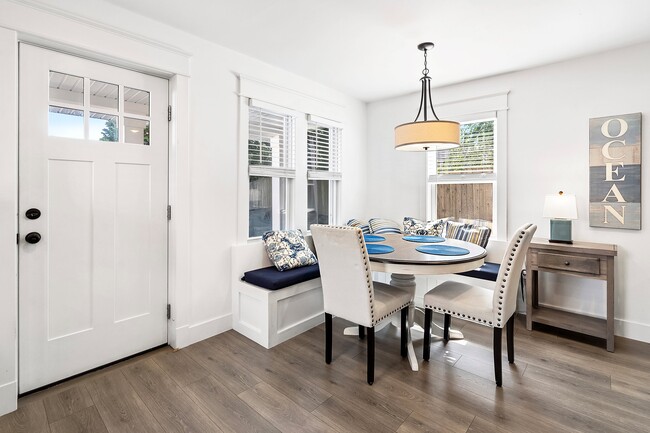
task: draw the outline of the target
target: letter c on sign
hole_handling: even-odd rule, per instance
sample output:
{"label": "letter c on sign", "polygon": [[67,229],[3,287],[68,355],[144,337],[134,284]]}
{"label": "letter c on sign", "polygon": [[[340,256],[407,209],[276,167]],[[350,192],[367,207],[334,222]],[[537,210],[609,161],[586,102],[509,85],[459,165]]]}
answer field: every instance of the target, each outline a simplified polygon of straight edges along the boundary
{"label": "letter c on sign", "polygon": [[[622,136],[626,133],[628,129],[628,125],[626,121],[622,119],[618,118],[609,119],[603,123],[601,127],[601,131],[604,136],[608,138],[617,138]],[[609,126],[612,121],[618,121],[620,128],[618,135],[610,135],[609,130]]]}

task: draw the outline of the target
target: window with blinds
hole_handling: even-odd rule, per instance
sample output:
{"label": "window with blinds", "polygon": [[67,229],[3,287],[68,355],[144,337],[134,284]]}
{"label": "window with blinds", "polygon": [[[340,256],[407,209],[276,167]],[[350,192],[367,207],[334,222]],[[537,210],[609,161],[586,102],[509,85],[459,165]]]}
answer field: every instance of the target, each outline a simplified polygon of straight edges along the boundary
{"label": "window with blinds", "polygon": [[310,121],[307,124],[307,173],[308,205],[307,214],[308,226],[315,223],[322,224],[332,224],[336,223],[339,183],[341,176],[340,166],[341,162],[341,138],[342,132],[341,128],[321,124]]}
{"label": "window with blinds", "polygon": [[460,146],[449,150],[434,152],[430,152],[428,162],[429,176],[460,175],[483,175],[495,172],[495,119],[461,124]]}
{"label": "window with blinds", "polygon": [[278,113],[262,108],[252,106],[249,108],[248,149],[249,175],[285,177],[295,177],[295,120],[293,116],[286,114]]}
{"label": "window with blinds", "polygon": [[427,158],[428,179],[432,187],[430,191],[431,214],[438,218],[449,217],[456,219],[482,220],[485,225],[491,226],[494,222],[494,208],[496,187],[495,152],[496,138],[495,134],[496,126],[496,119],[485,119],[461,124],[460,146],[449,150],[428,153]]}
{"label": "window with blinds", "polygon": [[307,143],[307,166],[309,179],[332,179],[336,180],[341,178],[340,166],[341,160],[341,128],[323,125],[313,122],[308,122]]}
{"label": "window with blinds", "polygon": [[291,223],[288,213],[291,197],[291,182],[295,175],[295,119],[292,115],[280,113],[260,107],[249,106],[248,145],[249,187],[249,237],[258,237],[271,230],[283,230],[288,228]]}

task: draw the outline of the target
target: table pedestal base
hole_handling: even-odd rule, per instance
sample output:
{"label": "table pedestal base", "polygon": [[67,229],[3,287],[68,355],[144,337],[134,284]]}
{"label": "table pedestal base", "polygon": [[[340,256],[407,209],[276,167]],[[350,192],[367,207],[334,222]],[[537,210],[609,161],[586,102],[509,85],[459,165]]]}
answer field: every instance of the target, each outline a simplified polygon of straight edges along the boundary
{"label": "table pedestal base", "polygon": [[[418,334],[418,339],[423,338],[424,330],[422,326],[424,323],[424,310],[411,305],[408,321],[412,326],[408,329],[407,346],[407,355],[412,371],[418,371],[419,367],[413,345],[412,330]],[[392,273],[391,276],[390,284],[397,287],[405,289],[414,295],[416,287],[415,276],[408,274],[402,274]],[[391,324],[399,330],[401,327],[399,314],[397,313],[377,324],[375,327],[376,332]],[[432,322],[432,337],[435,339],[442,339],[443,328]],[[358,336],[358,326],[344,328],[344,335],[349,335]],[[463,333],[457,330],[450,329],[450,339],[464,339]],[[440,336],[433,333],[433,326],[440,330]]]}

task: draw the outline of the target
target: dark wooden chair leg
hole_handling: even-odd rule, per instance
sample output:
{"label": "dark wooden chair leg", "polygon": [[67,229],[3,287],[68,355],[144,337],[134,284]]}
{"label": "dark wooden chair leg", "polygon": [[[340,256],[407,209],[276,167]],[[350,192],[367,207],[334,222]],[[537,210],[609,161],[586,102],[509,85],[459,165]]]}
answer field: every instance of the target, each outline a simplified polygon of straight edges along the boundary
{"label": "dark wooden chair leg", "polygon": [[374,381],[374,375],[375,353],[375,327],[368,327],[367,343],[367,381],[369,385],[372,385]]}
{"label": "dark wooden chair leg", "polygon": [[493,352],[495,375],[495,380],[498,387],[502,387],[502,362],[501,358],[502,346],[502,328],[494,327],[493,330],[494,331],[493,338]]}
{"label": "dark wooden chair leg", "polygon": [[424,329],[423,354],[423,359],[428,361],[430,357],[431,330],[432,310],[428,308],[425,308]]}
{"label": "dark wooden chair leg", "polygon": [[359,339],[363,340],[365,337],[365,327],[361,325],[358,325],[358,333]]}
{"label": "dark wooden chair leg", "polygon": [[408,332],[407,325],[408,307],[404,307],[401,311],[401,341],[400,350],[402,358],[407,356],[407,348]]}
{"label": "dark wooden chair leg", "polygon": [[448,342],[450,338],[450,334],[449,331],[451,323],[451,315],[446,313],[444,316],[444,325],[443,338],[445,342]]}
{"label": "dark wooden chair leg", "polygon": [[331,364],[332,354],[332,315],[325,312],[325,335],[326,339],[325,346],[326,344],[325,351],[325,360],[327,364]]}
{"label": "dark wooden chair leg", "polygon": [[514,328],[515,314],[513,314],[506,324],[507,344],[507,348],[508,360],[510,364],[514,363]]}

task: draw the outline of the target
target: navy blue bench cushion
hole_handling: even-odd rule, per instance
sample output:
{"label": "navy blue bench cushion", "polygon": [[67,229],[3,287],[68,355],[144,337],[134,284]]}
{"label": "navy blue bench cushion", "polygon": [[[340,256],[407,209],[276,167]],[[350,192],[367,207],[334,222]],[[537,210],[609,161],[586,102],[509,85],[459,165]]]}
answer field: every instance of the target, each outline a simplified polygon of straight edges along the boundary
{"label": "navy blue bench cushion", "polygon": [[244,273],[242,280],[266,289],[272,290],[276,290],[316,278],[320,278],[319,264],[300,267],[279,272],[275,266],[268,267],[250,271]]}
{"label": "navy blue bench cushion", "polygon": [[481,279],[491,281],[497,281],[500,265],[501,264],[489,262],[485,262],[481,267],[467,272],[457,273],[461,275]]}

